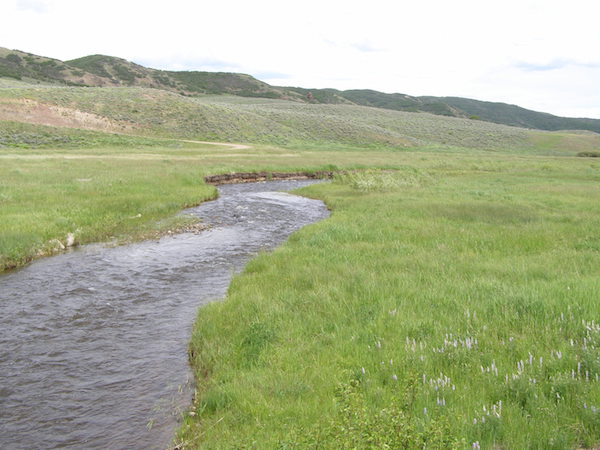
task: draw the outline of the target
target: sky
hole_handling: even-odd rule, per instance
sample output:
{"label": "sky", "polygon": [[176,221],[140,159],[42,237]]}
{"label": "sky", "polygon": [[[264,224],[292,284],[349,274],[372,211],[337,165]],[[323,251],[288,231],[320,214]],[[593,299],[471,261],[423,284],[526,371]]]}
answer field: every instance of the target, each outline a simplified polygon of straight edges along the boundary
{"label": "sky", "polygon": [[64,60],[95,54],[117,56],[152,68],[174,70],[222,71],[247,73],[272,85],[312,88],[369,89],[413,95],[455,96],[508,103],[561,116],[600,118],[600,2],[596,0],[360,0],[246,1],[216,0],[0,0],[0,46]]}

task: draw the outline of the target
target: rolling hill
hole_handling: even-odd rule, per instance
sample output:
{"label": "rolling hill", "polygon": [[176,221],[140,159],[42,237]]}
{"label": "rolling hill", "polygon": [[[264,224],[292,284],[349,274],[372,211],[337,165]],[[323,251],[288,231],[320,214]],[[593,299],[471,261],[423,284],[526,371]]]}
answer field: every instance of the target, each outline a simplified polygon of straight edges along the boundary
{"label": "rolling hill", "polygon": [[107,87],[133,86],[160,89],[187,95],[212,94],[227,94],[251,97],[280,98],[289,98],[300,99],[300,95],[294,92],[287,93],[281,89],[275,88],[248,75],[242,74],[217,72],[167,71],[147,68],[120,58],[102,55],[92,55],[64,62],[19,51],[0,48],[0,77],[4,77],[31,82],[41,82],[72,86]]}
{"label": "rolling hill", "polygon": [[114,56],[93,55],[64,62],[15,50],[0,48],[0,76],[21,80],[76,86],[104,87],[109,86],[134,86],[160,89],[190,96],[221,94],[287,100],[306,103],[361,105],[407,112],[425,112],[445,116],[475,119],[507,125],[544,130],[584,130],[600,132],[600,120],[594,119],[560,117],[503,103],[481,101],[457,97],[433,97],[429,96],[415,97],[400,93],[390,94],[367,89],[341,91],[334,89],[314,89],[272,86],[246,74],[221,72],[171,71],[151,69]]}
{"label": "rolling hill", "polygon": [[340,103],[340,97],[349,103],[408,112],[427,112],[438,115],[476,119],[506,125],[545,130],[584,130],[600,132],[600,120],[596,119],[558,117],[551,114],[529,110],[518,106],[504,103],[482,101],[457,97],[439,97],[427,96],[415,97],[399,93],[389,94],[371,90],[356,90],[338,91],[333,89],[313,90],[298,88],[287,88],[300,93],[310,92],[315,99],[322,103]]}
{"label": "rolling hill", "polygon": [[[105,87],[99,88],[32,85],[16,80],[4,88],[0,79],[0,128],[5,128],[7,121],[74,129],[84,129],[131,135],[225,142],[241,142],[301,149],[343,148],[360,150],[375,149],[402,150],[413,148],[447,151],[467,150],[554,155],[572,155],[582,151],[596,151],[600,146],[600,135],[595,133],[552,132],[527,129],[462,118],[439,116],[427,113],[415,113],[355,105],[302,103],[278,99],[252,98],[229,95],[184,96],[163,90],[135,87]],[[26,137],[17,131],[4,136],[0,145],[11,146],[21,143],[54,140],[40,135]]]}
{"label": "rolling hill", "polygon": [[282,87],[272,86],[249,75],[236,73],[188,71],[169,71],[147,68],[121,58],[102,55],[92,55],[64,62],[15,50],[0,48],[0,77],[22,80],[72,86],[103,87],[140,87],[160,89],[188,96],[211,95],[228,95],[288,100],[303,103],[355,105],[409,112],[425,112],[443,116],[476,119],[506,125],[545,130],[584,130],[600,132],[600,119],[564,118],[503,103],[489,102],[456,97],[437,97],[427,96],[415,97],[398,93],[389,94],[371,90],[310,89],[298,87]]}
{"label": "rolling hill", "polygon": [[[167,71],[147,68],[120,58],[102,55],[93,55],[65,62],[67,65],[95,75],[116,86],[132,86],[156,88],[179,93],[185,95],[212,94],[229,94],[249,97],[286,98],[286,94],[283,90],[275,88],[248,75],[244,74],[221,72],[175,71]],[[292,97],[298,98],[299,94]]]}

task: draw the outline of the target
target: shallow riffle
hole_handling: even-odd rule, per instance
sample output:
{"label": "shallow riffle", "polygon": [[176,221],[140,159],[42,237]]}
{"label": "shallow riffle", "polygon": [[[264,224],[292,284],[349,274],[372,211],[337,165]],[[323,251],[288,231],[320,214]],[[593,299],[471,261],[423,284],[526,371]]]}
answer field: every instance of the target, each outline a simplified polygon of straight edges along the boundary
{"label": "shallow riffle", "polygon": [[170,442],[181,414],[190,404],[193,383],[187,360],[187,345],[198,307],[213,300],[223,298],[232,277],[258,252],[273,249],[299,228],[327,217],[328,211],[322,202],[280,192],[315,183],[311,180],[221,185],[219,199],[185,211],[200,218],[212,228],[200,233],[186,233],[119,247],[91,245],[33,263],[23,269],[0,275],[0,445],[2,449],[35,448],[166,448]]}

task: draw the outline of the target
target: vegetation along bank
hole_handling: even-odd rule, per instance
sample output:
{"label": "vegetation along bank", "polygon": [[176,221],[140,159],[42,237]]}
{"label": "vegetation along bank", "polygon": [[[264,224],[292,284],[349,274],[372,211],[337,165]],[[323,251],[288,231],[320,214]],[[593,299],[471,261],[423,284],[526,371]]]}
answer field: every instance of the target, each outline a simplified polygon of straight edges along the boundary
{"label": "vegetation along bank", "polygon": [[[209,174],[252,174],[340,172],[331,183],[304,188],[301,194],[323,199],[332,210],[331,218],[300,231],[274,253],[260,255],[234,281],[225,300],[200,309],[189,353],[197,379],[197,397],[174,442],[186,448],[380,448],[386,446],[404,448],[594,448],[600,445],[600,312],[596,294],[600,291],[600,159],[591,157],[600,149],[600,135],[590,132],[529,130],[460,117],[447,117],[349,104],[296,103],[290,100],[212,95],[187,96],[147,87],[56,87],[13,79],[0,81],[0,270],[25,264],[37,256],[57,252],[64,244],[140,239],[193,223],[176,212],[216,196],[216,189],[203,180]],[[192,141],[245,142],[248,146],[218,146]]]}
{"label": "vegetation along bank", "polygon": [[593,448],[600,439],[600,323],[600,308],[594,294],[600,290],[598,251],[600,166],[574,160],[564,161],[502,159],[469,164],[457,162],[427,168],[407,167],[394,173],[373,171],[342,176],[331,183],[302,189],[303,194],[324,199],[334,212],[329,220],[304,228],[273,254],[258,256],[233,283],[227,299],[200,310],[191,345],[191,358],[198,382],[197,400],[181,431],[178,442],[187,448],[315,448],[472,448]]}

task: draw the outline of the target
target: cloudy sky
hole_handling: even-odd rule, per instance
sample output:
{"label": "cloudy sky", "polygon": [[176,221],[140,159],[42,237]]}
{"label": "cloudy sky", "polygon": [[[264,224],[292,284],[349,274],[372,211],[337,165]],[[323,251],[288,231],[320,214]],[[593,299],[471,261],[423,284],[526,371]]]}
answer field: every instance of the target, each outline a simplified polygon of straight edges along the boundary
{"label": "cloudy sky", "polygon": [[0,46],[65,60],[93,54],[119,56],[150,67],[174,70],[230,71],[248,73],[271,84],[315,88],[332,87],[340,89],[366,88],[412,95],[457,96],[516,104],[532,109],[566,116],[600,118],[600,2],[596,0],[370,0],[304,0],[300,2],[280,0],[210,0],[0,0]]}

